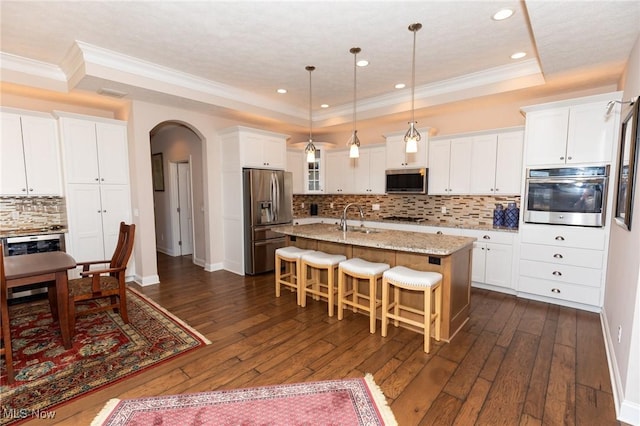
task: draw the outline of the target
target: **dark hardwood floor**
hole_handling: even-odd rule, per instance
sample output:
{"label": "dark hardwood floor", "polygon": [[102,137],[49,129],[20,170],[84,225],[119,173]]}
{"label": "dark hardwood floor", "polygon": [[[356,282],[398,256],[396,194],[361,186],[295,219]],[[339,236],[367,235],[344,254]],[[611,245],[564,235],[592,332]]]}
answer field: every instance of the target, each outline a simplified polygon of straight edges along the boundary
{"label": "dark hardwood floor", "polygon": [[208,337],[212,344],[58,408],[55,421],[71,425],[87,425],[109,398],[127,398],[362,376],[371,372],[383,391],[400,425],[617,425],[600,321],[597,314],[524,299],[485,290],[472,289],[472,310],[470,320],[450,344],[436,343],[428,355],[422,351],[422,335],[392,326],[386,339],[377,334],[370,335],[367,317],[347,311],[342,321],[327,316],[326,303],[309,300],[306,308],[297,307],[294,293],[284,290],[281,298],[274,298],[273,273],[249,278],[222,271],[208,273],[193,265],[189,257],[177,258],[159,255],[160,284],[141,288],[142,292]]}

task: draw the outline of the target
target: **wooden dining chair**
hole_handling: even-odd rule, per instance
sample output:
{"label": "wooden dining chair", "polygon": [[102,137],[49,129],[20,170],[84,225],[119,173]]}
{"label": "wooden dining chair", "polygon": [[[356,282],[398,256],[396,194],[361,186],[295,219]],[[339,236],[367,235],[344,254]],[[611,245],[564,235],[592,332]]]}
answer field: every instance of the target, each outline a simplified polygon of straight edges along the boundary
{"label": "wooden dining chair", "polygon": [[10,330],[10,324],[8,312],[8,295],[7,284],[5,274],[3,252],[2,247],[0,247],[0,325],[2,334],[1,339],[2,345],[0,348],[0,355],[5,355],[5,363],[7,374],[7,380],[10,385],[14,382],[14,376],[12,354],[12,350]]}
{"label": "wooden dining chair", "polygon": [[[120,225],[118,242],[111,260],[84,262],[78,262],[77,266],[82,266],[81,278],[69,280],[68,284],[69,292],[69,320],[74,330],[76,317],[87,314],[112,309],[119,314],[125,324],[129,322],[126,305],[126,290],[125,277],[127,265],[133,248],[135,229],[135,225],[121,222]],[[85,300],[109,298],[109,304],[103,304],[82,310],[76,310],[76,304]],[[91,267],[98,264],[108,264],[109,268],[97,269],[91,269]]]}

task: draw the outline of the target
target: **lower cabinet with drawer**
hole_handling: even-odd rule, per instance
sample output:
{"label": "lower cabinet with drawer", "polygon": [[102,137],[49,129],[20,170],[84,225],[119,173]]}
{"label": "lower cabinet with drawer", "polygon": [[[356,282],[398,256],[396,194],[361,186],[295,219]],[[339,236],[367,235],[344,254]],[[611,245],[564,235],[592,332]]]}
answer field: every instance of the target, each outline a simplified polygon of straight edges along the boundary
{"label": "lower cabinet with drawer", "polygon": [[507,231],[496,231],[474,230],[463,229],[461,233],[464,236],[477,238],[472,253],[472,286],[497,291],[515,294],[512,282],[513,247],[515,233]]}
{"label": "lower cabinet with drawer", "polygon": [[605,263],[606,233],[603,228],[570,227],[550,225],[525,225],[520,231],[521,239],[519,261],[518,294],[524,297],[528,296],[553,303],[595,311],[599,311],[601,307],[602,289],[605,277],[604,269]]}

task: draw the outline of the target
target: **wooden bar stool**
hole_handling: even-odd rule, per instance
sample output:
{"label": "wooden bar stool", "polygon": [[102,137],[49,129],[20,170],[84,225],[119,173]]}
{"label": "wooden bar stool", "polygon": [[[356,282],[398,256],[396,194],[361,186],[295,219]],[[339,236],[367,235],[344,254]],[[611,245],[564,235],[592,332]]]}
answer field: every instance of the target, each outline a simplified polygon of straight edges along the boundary
{"label": "wooden bar stool", "polygon": [[[428,272],[418,271],[402,266],[397,266],[383,272],[382,293],[382,336],[386,338],[389,319],[393,319],[396,327],[401,322],[415,326],[423,330],[424,334],[424,349],[425,353],[430,353],[431,324],[435,323],[435,340],[440,342],[440,334],[442,311],[442,274],[435,272]],[[424,296],[424,310],[418,309],[401,304],[400,297],[401,291],[422,292]],[[418,321],[403,315],[403,311],[423,316],[423,322]],[[392,286],[394,291],[394,300],[390,303],[389,294]],[[432,308],[432,293],[435,300],[435,309]]]}
{"label": "wooden bar stool", "polygon": [[[340,262],[338,272],[338,319],[342,321],[344,305],[351,306],[354,312],[358,312],[358,308],[369,313],[370,321],[370,333],[375,333],[376,327],[376,315],[377,307],[381,305],[381,301],[377,296],[377,282],[382,278],[383,272],[389,269],[389,265],[384,263],[377,263],[371,262],[358,258],[354,258]],[[360,292],[359,289],[360,280],[367,280],[369,284],[369,288],[368,295]],[[348,276],[352,278],[352,284],[350,289],[347,289]]]}
{"label": "wooden bar stool", "polygon": [[[342,255],[330,254],[318,251],[302,255],[301,270],[301,275],[300,298],[302,307],[306,307],[306,297],[307,293],[312,294],[317,301],[322,297],[327,297],[328,303],[328,314],[332,318],[334,310],[334,298],[336,290],[335,285],[335,277],[339,263],[346,260],[346,256]],[[321,271],[326,271],[327,275],[326,283],[321,281]],[[311,274],[310,280],[308,277],[308,271],[310,268]]]}
{"label": "wooden bar stool", "polygon": [[[275,293],[276,297],[280,297],[281,289],[282,285],[289,287],[292,291],[296,291],[296,297],[297,305],[300,305],[300,291],[299,287],[301,282],[300,276],[301,268],[301,259],[302,255],[313,252],[313,250],[303,249],[293,246],[289,246],[276,249],[275,254]],[[285,272],[281,273],[284,266]]]}

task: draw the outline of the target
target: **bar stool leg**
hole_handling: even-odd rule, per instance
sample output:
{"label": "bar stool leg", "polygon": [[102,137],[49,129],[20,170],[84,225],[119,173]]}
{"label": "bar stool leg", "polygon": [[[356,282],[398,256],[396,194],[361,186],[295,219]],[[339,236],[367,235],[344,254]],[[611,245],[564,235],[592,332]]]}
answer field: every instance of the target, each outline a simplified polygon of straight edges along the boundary
{"label": "bar stool leg", "polygon": [[377,296],[376,292],[377,282],[377,277],[374,275],[369,278],[369,306],[370,328],[370,333],[373,334],[375,333],[376,323],[376,312]]}
{"label": "bar stool leg", "polygon": [[430,350],[431,329],[432,319],[432,309],[431,302],[432,296],[430,287],[423,291],[424,297],[424,351],[429,354]]}
{"label": "bar stool leg", "polygon": [[393,301],[394,307],[394,324],[397,328],[399,326],[399,322],[398,317],[399,319],[400,305],[400,289],[396,286],[394,284],[394,303]]}
{"label": "bar stool leg", "polygon": [[328,313],[329,317],[333,317],[334,311],[334,290],[335,286],[334,285],[335,271],[336,271],[335,267],[329,267],[327,270],[328,278],[327,276],[328,296]]}
{"label": "bar stool leg", "polygon": [[302,262],[301,263],[301,281],[299,286],[300,292],[299,290],[300,296],[300,306],[302,307],[306,307],[306,299],[307,277],[307,265],[304,261]]}
{"label": "bar stool leg", "polygon": [[344,272],[340,269],[338,269],[338,298],[337,307],[338,311],[337,315],[339,321],[343,319],[343,312],[344,306],[343,302],[345,281],[345,276]]}
{"label": "bar stool leg", "polygon": [[281,258],[278,256],[276,256],[275,265],[275,295],[276,297],[280,297],[281,293],[280,294],[281,266]]}
{"label": "bar stool leg", "polygon": [[382,337],[386,337],[387,333],[388,319],[387,314],[388,316],[389,302],[389,285],[387,279],[383,277],[382,284],[382,302],[381,325],[381,333]]}
{"label": "bar stool leg", "polygon": [[435,295],[436,299],[435,306],[435,316],[436,314],[435,323],[435,337],[436,341],[440,341],[441,337],[440,330],[441,332],[442,310],[442,288],[441,284],[438,284],[435,290]]}

